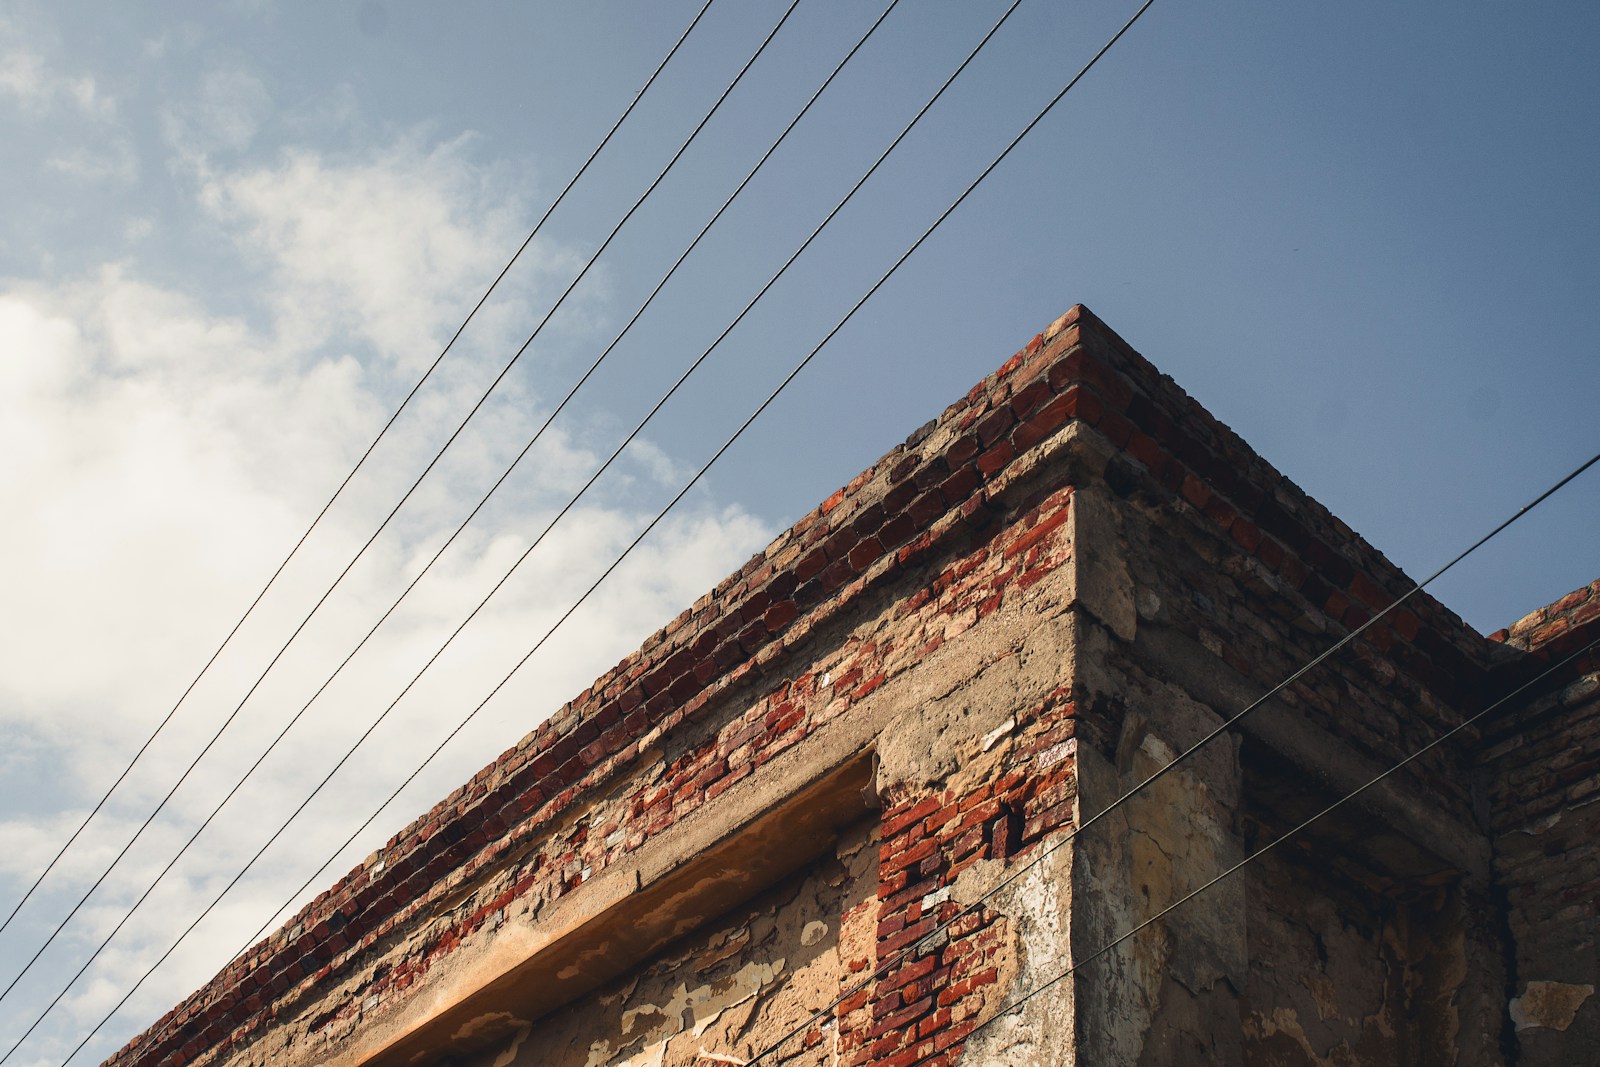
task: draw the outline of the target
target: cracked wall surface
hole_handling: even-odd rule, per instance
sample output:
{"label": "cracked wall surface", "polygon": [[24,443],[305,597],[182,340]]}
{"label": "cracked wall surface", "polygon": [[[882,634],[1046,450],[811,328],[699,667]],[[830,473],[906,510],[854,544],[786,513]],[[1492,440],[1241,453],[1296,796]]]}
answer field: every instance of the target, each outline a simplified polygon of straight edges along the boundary
{"label": "cracked wall surface", "polygon": [[[1208,741],[1240,709],[1407,590],[1411,581],[1080,307],[1062,317],[967,395],[838,492],[559,712],[114,1057],[113,1064],[381,1067],[737,1063],[857,1065],[1533,1064],[1595,1061],[1600,732],[1594,656],[1571,664],[1489,724],[1431,752],[1278,848],[1277,838],[1600,629],[1600,582],[1486,642],[1430,597],[1414,597],[1341,653]],[[1270,845],[1234,877],[1213,878]]]}

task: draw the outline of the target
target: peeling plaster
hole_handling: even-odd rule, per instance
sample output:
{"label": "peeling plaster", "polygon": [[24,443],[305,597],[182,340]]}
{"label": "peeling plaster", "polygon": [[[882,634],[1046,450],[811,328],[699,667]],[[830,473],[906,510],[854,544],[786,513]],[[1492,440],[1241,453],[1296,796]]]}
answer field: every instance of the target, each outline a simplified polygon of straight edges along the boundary
{"label": "peeling plaster", "polygon": [[[745,1062],[760,1048],[833,1000],[848,974],[843,960],[871,952],[877,909],[873,889],[878,850],[875,826],[865,822],[845,832],[832,852],[789,883],[778,885],[673,945],[628,974],[540,1020],[532,1035],[513,1049],[464,1061],[462,1067],[674,1067]],[[838,1053],[838,1029],[824,1026],[812,1057],[825,1062]]]}
{"label": "peeling plaster", "polygon": [[[1072,846],[1069,842],[1043,862],[1032,866],[987,903],[1009,919],[1008,950],[996,960],[1002,972],[982,1016],[993,1020],[968,1041],[962,1063],[974,1067],[1068,1067],[1075,1062],[1074,1020],[1075,990],[1073,978],[1059,982],[1015,1011],[992,1017],[1039,984],[1063,972],[1072,965],[1070,942],[1070,896],[1063,873],[1071,866]],[[980,898],[1008,873],[1003,863],[983,861],[965,870],[952,886],[952,898],[965,907]]]}
{"label": "peeling plaster", "polygon": [[516,1035],[508,1047],[497,1056],[492,1067],[509,1067],[513,1063],[520,1048],[531,1032],[532,1028],[531,1023],[523,1022],[519,1028]]}
{"label": "peeling plaster", "polygon": [[725,1012],[753,1000],[770,989],[773,982],[785,972],[786,960],[781,958],[748,963],[730,976],[692,987],[680,982],[667,1002],[647,1004],[623,1011],[620,1035],[623,1045],[614,1047],[609,1038],[601,1038],[590,1045],[586,1067],[605,1067],[613,1062],[613,1056],[642,1039],[647,1050],[659,1046],[663,1051],[674,1036],[686,1030],[698,1038],[719,1021]]}

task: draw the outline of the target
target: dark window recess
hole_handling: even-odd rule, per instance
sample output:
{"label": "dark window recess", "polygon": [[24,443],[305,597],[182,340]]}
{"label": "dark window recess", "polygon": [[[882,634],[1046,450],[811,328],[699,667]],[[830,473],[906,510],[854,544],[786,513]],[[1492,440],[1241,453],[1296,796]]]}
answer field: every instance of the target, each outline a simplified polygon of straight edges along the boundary
{"label": "dark window recess", "polygon": [[1016,853],[1021,848],[1023,824],[1022,814],[1009,804],[1002,803],[996,816],[989,821],[987,832],[990,859],[1005,859]]}

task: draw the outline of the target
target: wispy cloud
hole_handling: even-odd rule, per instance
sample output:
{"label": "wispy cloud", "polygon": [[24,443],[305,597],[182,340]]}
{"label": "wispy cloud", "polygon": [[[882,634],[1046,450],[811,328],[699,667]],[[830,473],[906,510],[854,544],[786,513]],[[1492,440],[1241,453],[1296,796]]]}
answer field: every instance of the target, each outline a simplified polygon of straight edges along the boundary
{"label": "wispy cloud", "polygon": [[[217,220],[235,229],[246,252],[268,264],[274,277],[279,326],[306,339],[335,330],[350,330],[372,345],[380,356],[411,368],[425,367],[461,316],[461,296],[467,287],[492,278],[526,226],[519,203],[466,158],[465,138],[429,147],[409,140],[354,161],[338,161],[309,150],[291,151],[273,165],[209,172],[202,186],[201,201]],[[532,249],[526,273],[539,274],[569,266],[570,258],[546,243]]]}
{"label": "wispy cloud", "polygon": [[41,116],[65,108],[89,119],[108,121],[115,117],[117,109],[116,99],[103,91],[92,76],[80,74],[63,74],[54,69],[43,56],[23,48],[12,48],[0,53],[0,92],[31,113]]}
{"label": "wispy cloud", "polygon": [[212,68],[202,75],[192,97],[168,106],[162,117],[163,132],[168,144],[188,167],[204,169],[212,156],[236,154],[248,149],[273,107],[272,95],[264,82],[252,72],[239,68]]}
{"label": "wispy cloud", "polygon": [[82,182],[112,181],[125,183],[134,181],[139,175],[139,160],[132,144],[125,138],[118,137],[109,139],[92,147],[80,147],[54,155],[46,160],[46,166],[58,173]]}

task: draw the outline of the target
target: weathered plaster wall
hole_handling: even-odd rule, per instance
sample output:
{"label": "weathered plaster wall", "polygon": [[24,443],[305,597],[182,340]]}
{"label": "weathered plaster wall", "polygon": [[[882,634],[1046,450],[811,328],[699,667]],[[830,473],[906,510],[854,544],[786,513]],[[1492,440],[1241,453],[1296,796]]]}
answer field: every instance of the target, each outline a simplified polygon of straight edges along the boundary
{"label": "weathered plaster wall", "polygon": [[[1584,790],[1594,768],[1527,723],[1481,766],[1474,734],[1433,754],[1123,945],[1096,957],[1102,946],[1474,711],[1528,652],[1489,644],[1425,595],[1104,819],[1099,814],[1266,689],[1410,587],[1405,575],[1268,465],[1088,313],[1074,308],[963,398],[832,497],[530,735],[115,1057],[116,1064],[736,1063],[800,1026],[764,1063],[890,1064],[1497,1064],[1540,1039],[1510,1020],[1543,1019],[1593,965],[1593,925],[1576,941],[1548,886],[1579,910],[1599,875]],[[1552,808],[1516,807],[1529,792],[1559,796],[1567,868],[1554,880],[1526,846]],[[1592,1000],[1573,1008],[1560,1050],[1593,1038]],[[1551,951],[1578,954],[1561,979],[1529,976]],[[1574,706],[1593,719],[1591,691],[1578,689]]]}
{"label": "weathered plaster wall", "polygon": [[[1489,911],[1492,893],[1488,843],[1474,815],[1467,747],[1442,748],[1313,829],[1301,847],[1269,855],[1098,960],[1092,953],[1476,710],[1472,703],[1488,671],[1486,644],[1435,602],[1421,597],[1088,830],[1074,843],[1071,950],[1084,963],[1076,982],[1076,1044],[1086,1063],[1498,1063],[1503,1026],[1502,963]],[[1084,373],[1099,409],[1077,487],[1079,612],[1072,697],[1079,710],[1079,802],[1086,817],[1113,803],[1292,671],[1410,587],[1403,575],[1265,464],[1111,337],[1085,344],[1100,369]],[[1308,887],[1359,886],[1344,896]]]}
{"label": "weathered plaster wall", "polygon": [[[1497,948],[1491,939],[1440,941],[1431,916],[1442,898],[1488,900],[1487,852],[1472,819],[1461,752],[1455,750],[1351,811],[1300,847],[1266,856],[1079,972],[1078,1054],[1090,1063],[1498,1063]],[[1079,489],[1080,506],[1097,500],[1126,576],[1114,580],[1135,608],[1131,618],[1084,616],[1074,694],[1105,742],[1079,751],[1080,803],[1092,813],[1132,790],[1312,654],[1293,640],[1271,640],[1284,614],[1318,621],[1301,640],[1340,628],[1290,589],[1265,582],[1242,548],[1180,496],[1167,496],[1144,480],[1118,498]],[[1084,958],[1281,834],[1393,757],[1426,700],[1427,686],[1370,644],[1213,741],[1082,835],[1073,872],[1074,952]],[[1435,731],[1460,719],[1435,700]]]}

